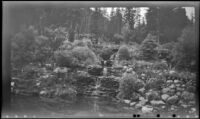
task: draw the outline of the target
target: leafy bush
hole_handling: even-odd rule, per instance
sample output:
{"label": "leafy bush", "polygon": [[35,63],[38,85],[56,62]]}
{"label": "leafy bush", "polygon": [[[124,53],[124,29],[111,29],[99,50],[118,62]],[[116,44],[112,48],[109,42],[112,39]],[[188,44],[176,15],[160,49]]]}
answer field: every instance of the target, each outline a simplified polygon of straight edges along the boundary
{"label": "leafy bush", "polygon": [[151,69],[153,65],[154,64],[146,61],[136,61],[134,65],[134,68],[137,73],[141,73],[145,70],[147,69]]}
{"label": "leafy bush", "polygon": [[166,83],[163,81],[165,80],[161,78],[163,77],[160,77],[156,78],[150,78],[147,82],[145,86],[145,87],[147,90],[150,89],[161,90],[164,83]]}
{"label": "leafy bush", "polygon": [[85,39],[85,38],[81,40],[76,40],[73,42],[73,46],[76,47],[77,46],[86,47],[86,46],[90,48],[92,48],[93,45],[91,40],[89,39]]}
{"label": "leafy bush", "polygon": [[143,87],[144,87],[144,82],[138,79],[137,78],[135,74],[128,74],[124,76],[123,76],[120,83],[119,91],[120,91],[118,95],[119,98],[124,99],[130,99],[133,93],[137,92],[137,91]]}
{"label": "leafy bush", "polygon": [[70,67],[76,66],[80,64],[81,65],[85,65],[96,64],[98,61],[98,59],[94,52],[86,46],[85,47],[77,46],[72,46],[71,43],[66,43],[66,48],[64,45],[62,49],[69,49],[67,50],[60,50],[56,51],[54,56],[57,64],[59,65],[57,66]]}
{"label": "leafy bush", "polygon": [[112,54],[113,55],[115,53],[114,48],[110,47],[106,47],[104,48],[103,48],[100,54],[100,57],[104,60],[109,60]]}
{"label": "leafy bush", "polygon": [[163,60],[164,61],[159,62],[155,62],[153,65],[153,68],[157,70],[164,70],[168,68],[167,62]]}
{"label": "leafy bush", "polygon": [[56,64],[61,67],[70,67],[74,66],[75,62],[76,64],[76,60],[73,56],[73,53],[71,51],[67,50],[62,50],[64,51],[57,51],[54,53],[55,61],[56,59]]}
{"label": "leafy bush", "polygon": [[71,50],[75,47],[74,46],[71,42],[67,41],[62,42],[64,43],[59,47],[59,50]]}
{"label": "leafy bush", "polygon": [[93,45],[92,41],[90,40],[92,39],[88,39],[84,38],[83,40],[84,44],[85,42],[87,46],[91,49]]}
{"label": "leafy bush", "polygon": [[140,50],[141,50],[141,55],[142,59],[147,60],[155,60],[157,55],[156,47],[158,46],[156,42],[156,36],[154,36],[150,34],[149,33],[143,42],[142,42]]}
{"label": "leafy bush", "polygon": [[79,61],[80,64],[90,65],[91,64],[96,64],[98,61],[98,59],[94,52],[87,47],[75,47],[73,50],[72,48],[72,52],[75,59],[76,57],[77,61]]}
{"label": "leafy bush", "polygon": [[59,27],[55,29],[49,28],[47,28],[49,27],[45,28],[45,36],[47,36],[49,38],[48,43],[53,51],[57,50],[67,38],[66,36],[66,32],[64,28],[60,27]]}
{"label": "leafy bush", "polygon": [[113,39],[114,43],[118,44],[124,40],[123,36],[119,34],[114,34]]}
{"label": "leafy bush", "polygon": [[22,74],[22,78],[26,79],[30,79],[38,77],[37,76],[38,67],[33,65],[34,64],[27,64],[29,65],[25,65],[22,69],[23,69],[22,72],[23,70]]}
{"label": "leafy bush", "polygon": [[130,53],[128,47],[124,45],[120,47],[117,53],[117,56],[116,57],[118,61],[124,60],[128,60],[132,57],[130,57]]}
{"label": "leafy bush", "polygon": [[35,35],[33,31],[28,29],[25,30],[27,31],[20,32],[16,34],[15,35],[11,40],[11,62],[15,65],[13,66],[18,67],[22,68],[25,65],[29,64],[33,59],[34,54],[35,40]]}

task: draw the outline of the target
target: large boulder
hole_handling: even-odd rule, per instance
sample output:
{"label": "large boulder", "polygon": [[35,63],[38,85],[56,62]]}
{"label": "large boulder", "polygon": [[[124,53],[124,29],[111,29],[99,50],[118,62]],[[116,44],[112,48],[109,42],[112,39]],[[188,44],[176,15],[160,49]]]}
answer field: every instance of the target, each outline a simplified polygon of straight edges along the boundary
{"label": "large boulder", "polygon": [[168,94],[165,94],[161,95],[162,100],[166,101],[170,96]]}
{"label": "large boulder", "polygon": [[174,95],[175,96],[172,96],[167,99],[167,103],[170,104],[174,105],[175,103],[176,105],[179,99],[178,96]]}
{"label": "large boulder", "polygon": [[153,107],[149,106],[145,106],[143,107],[142,108],[142,113],[152,113],[153,109]]}

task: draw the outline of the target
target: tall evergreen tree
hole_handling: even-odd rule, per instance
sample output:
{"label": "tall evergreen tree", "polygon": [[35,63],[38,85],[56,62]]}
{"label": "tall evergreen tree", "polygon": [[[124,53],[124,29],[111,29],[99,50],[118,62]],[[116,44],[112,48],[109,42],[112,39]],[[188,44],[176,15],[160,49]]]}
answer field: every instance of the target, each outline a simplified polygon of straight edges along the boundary
{"label": "tall evergreen tree", "polygon": [[147,28],[148,32],[150,32],[159,36],[161,43],[165,43],[171,41],[177,41],[177,39],[180,35],[182,30],[188,23],[188,18],[187,18],[185,9],[180,7],[175,8],[173,7],[150,7],[146,15],[147,23]]}

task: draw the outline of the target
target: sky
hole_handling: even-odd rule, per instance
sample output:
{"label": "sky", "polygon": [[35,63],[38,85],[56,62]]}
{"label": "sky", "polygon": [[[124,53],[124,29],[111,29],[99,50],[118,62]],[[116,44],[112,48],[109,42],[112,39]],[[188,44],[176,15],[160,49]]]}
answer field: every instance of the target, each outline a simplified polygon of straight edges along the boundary
{"label": "sky", "polygon": [[[193,18],[192,17],[191,14],[195,15],[194,11],[195,13],[195,11],[194,7],[182,7],[186,9],[186,14],[189,19]],[[148,7],[140,7],[141,9],[140,14],[142,18],[141,17],[141,21],[145,16],[146,13],[148,9]],[[111,7],[109,8],[108,6],[107,8],[103,8],[107,11],[107,14],[109,17],[112,9]]]}

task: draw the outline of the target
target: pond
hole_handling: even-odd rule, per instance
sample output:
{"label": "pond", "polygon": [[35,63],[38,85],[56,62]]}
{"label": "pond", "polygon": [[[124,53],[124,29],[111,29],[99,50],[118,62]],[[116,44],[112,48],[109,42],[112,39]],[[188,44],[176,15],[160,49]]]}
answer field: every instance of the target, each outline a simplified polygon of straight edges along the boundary
{"label": "pond", "polygon": [[[9,113],[2,113],[3,117],[8,117],[5,115],[9,115],[9,118],[16,117],[21,118],[25,117],[32,118],[93,118],[97,117],[104,118],[118,118],[116,117],[125,118],[133,118],[134,113],[135,114],[139,114],[142,118],[149,117],[154,117],[158,114],[162,117],[171,117],[175,114],[181,117],[185,117],[189,114],[182,109],[176,112],[172,111],[168,111],[166,110],[164,111],[154,112],[147,114],[142,113],[140,109],[136,109],[125,104],[120,102],[113,98],[98,97],[92,96],[81,96],[77,98],[77,99],[70,102],[59,98],[48,98],[32,96],[12,95],[11,98],[11,112]],[[189,116],[195,117],[196,116],[192,115]]]}
{"label": "pond", "polygon": [[15,115],[18,115],[18,117],[22,117],[25,115],[28,117],[44,117],[48,118],[53,117],[82,117],[125,117],[130,118],[132,117],[134,113],[138,113],[138,111],[126,105],[120,103],[115,100],[110,98],[96,97],[78,97],[78,99],[72,102],[62,100],[58,98],[50,99],[51,98],[34,97],[30,96],[12,95],[11,102],[11,114],[9,114],[9,117],[15,117]]}

